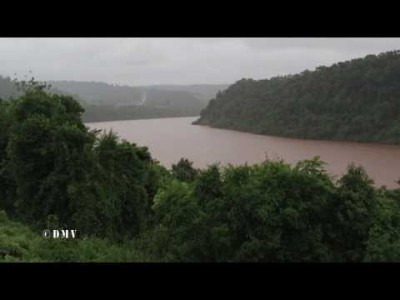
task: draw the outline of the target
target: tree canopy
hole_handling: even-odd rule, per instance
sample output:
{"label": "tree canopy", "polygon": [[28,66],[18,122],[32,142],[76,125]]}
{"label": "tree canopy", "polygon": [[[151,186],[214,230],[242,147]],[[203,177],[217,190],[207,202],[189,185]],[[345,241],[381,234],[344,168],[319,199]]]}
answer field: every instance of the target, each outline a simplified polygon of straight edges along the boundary
{"label": "tree canopy", "polygon": [[317,67],[315,71],[305,71],[299,74],[274,77],[270,79],[262,80],[243,79],[237,82],[211,100],[208,105],[201,113],[201,117],[195,124],[245,131],[261,134],[310,139],[347,140],[365,142],[374,142],[400,144],[400,51],[392,51],[375,55],[369,55],[365,57],[335,64],[329,67]]}

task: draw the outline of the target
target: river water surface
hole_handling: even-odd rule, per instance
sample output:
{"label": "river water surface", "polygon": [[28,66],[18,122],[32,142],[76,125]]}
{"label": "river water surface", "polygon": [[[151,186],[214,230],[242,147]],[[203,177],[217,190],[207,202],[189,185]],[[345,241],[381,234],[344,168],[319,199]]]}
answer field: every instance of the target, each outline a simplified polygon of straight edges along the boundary
{"label": "river water surface", "polygon": [[281,158],[290,163],[294,163],[300,160],[309,159],[318,155],[329,164],[325,167],[331,174],[339,176],[343,174],[350,163],[361,164],[375,181],[378,186],[385,185],[390,188],[400,187],[396,182],[400,177],[400,146],[328,141],[318,141],[273,137],[213,128],[191,124],[197,117],[170,118],[143,120],[119,121],[92,123],[87,124],[90,128],[105,129],[112,129],[122,138],[142,146],[147,146],[153,157],[167,167],[176,162],[183,157],[193,161],[195,167],[201,168],[215,162],[223,164],[241,164],[262,162],[265,158],[276,159]]}

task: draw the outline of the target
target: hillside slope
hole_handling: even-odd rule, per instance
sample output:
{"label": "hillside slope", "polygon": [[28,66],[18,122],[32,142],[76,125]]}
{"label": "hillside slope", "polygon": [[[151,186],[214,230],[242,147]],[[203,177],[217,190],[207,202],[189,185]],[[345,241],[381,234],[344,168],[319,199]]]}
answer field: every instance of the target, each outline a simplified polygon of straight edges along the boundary
{"label": "hillside slope", "polygon": [[347,140],[365,142],[375,142],[400,144],[400,51],[393,51],[369,56],[335,64],[329,67],[317,67],[315,71],[305,71],[299,74],[279,77],[257,81],[249,79],[243,79],[237,82],[211,100],[208,105],[201,113],[201,117],[194,124],[245,131],[261,134],[279,136],[312,139]]}

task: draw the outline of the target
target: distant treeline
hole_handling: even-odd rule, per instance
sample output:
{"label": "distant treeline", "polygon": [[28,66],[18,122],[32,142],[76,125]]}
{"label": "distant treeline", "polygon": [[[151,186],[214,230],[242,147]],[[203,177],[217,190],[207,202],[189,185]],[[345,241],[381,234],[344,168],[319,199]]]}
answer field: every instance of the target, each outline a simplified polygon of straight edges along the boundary
{"label": "distant treeline", "polygon": [[170,117],[198,116],[209,100],[214,97],[218,91],[227,87],[227,85],[207,85],[171,86],[167,85],[139,87],[114,85],[98,82],[53,81],[49,81],[52,87],[81,99],[85,111],[83,115],[84,122],[143,119]]}
{"label": "distant treeline", "polygon": [[[51,85],[50,91],[57,94],[72,96],[80,102],[84,109],[83,118],[85,122],[156,118],[169,117],[198,116],[209,100],[214,97],[218,91],[224,89],[228,85],[196,85],[180,86],[178,85],[172,86],[167,85],[140,87],[115,85],[99,82],[55,81],[50,81],[48,85]],[[22,95],[15,87],[15,82],[9,78],[0,77],[0,97],[6,99]]]}
{"label": "distant treeline", "polygon": [[192,107],[155,107],[131,105],[117,107],[110,105],[87,105],[83,107],[85,111],[82,116],[83,122],[95,122],[119,120],[151,119],[156,118],[188,117],[189,116],[199,116],[201,108]]}
{"label": "distant treeline", "polygon": [[376,55],[369,55],[365,57],[335,64],[329,67],[317,67],[315,71],[305,71],[299,74],[275,77],[270,79],[257,81],[249,79],[243,79],[237,82],[211,100],[208,105],[202,112],[199,120],[195,124],[245,131],[261,134],[309,139],[347,140],[365,142],[374,142],[400,144],[400,51],[392,51]]}
{"label": "distant treeline", "polygon": [[[147,148],[120,139],[112,132],[104,133],[88,129],[82,122],[83,107],[70,96],[49,94],[41,84],[30,82],[22,95],[9,101],[0,101],[0,211],[0,255],[0,261],[105,261],[120,262],[137,261],[196,262],[329,262],[400,261],[400,189],[376,188],[361,166],[350,166],[346,174],[336,180],[326,173],[323,162],[317,158],[290,165],[280,161],[266,161],[261,164],[223,167],[212,165],[202,170],[194,169],[190,161],[182,159],[168,171],[152,158]],[[45,239],[40,234],[45,229],[77,229],[81,236],[75,240]]]}
{"label": "distant treeline", "polygon": [[139,86],[116,85],[99,82],[67,81],[48,81],[50,85],[58,90],[63,91],[75,97],[78,97],[89,104],[102,105],[124,105],[141,104],[143,93],[146,93],[147,97],[146,103],[163,104],[182,104],[186,105],[193,104],[198,104],[199,100],[204,105],[220,91],[224,90],[228,85],[205,84],[201,85],[161,85]]}

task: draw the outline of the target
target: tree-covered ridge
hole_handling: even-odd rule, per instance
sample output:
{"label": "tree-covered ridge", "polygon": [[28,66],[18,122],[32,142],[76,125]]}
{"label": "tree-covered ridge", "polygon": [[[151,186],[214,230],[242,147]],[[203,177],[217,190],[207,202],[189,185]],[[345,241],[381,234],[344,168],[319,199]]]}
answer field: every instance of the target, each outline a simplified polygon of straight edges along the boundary
{"label": "tree-covered ridge", "polygon": [[227,88],[228,85],[207,84],[197,85],[159,85],[139,86],[121,85],[109,84],[101,82],[71,81],[49,81],[52,87],[78,97],[90,104],[95,105],[124,105],[141,104],[143,93],[146,92],[148,96],[148,100],[155,103],[162,104],[166,102],[172,102],[176,105],[180,103],[187,104],[198,104],[198,100],[202,100],[201,103],[206,104],[208,100],[214,97],[218,91]]}
{"label": "tree-covered ridge", "polygon": [[[331,262],[400,261],[400,189],[376,188],[361,166],[350,166],[346,174],[338,179],[333,178],[324,170],[324,163],[317,158],[290,165],[282,161],[266,161],[260,164],[222,167],[214,164],[203,170],[194,169],[190,161],[182,159],[169,170],[159,165],[145,148],[119,139],[115,134],[91,131],[81,122],[82,108],[73,97],[49,93],[44,85],[33,82],[23,86],[24,94],[9,101],[0,101],[0,261],[92,261],[241,262]],[[42,238],[43,229],[76,229],[80,233],[78,239],[56,240]]]}
{"label": "tree-covered ridge", "polygon": [[261,134],[311,139],[327,139],[400,144],[400,51],[392,51],[375,55],[369,55],[365,57],[335,64],[329,67],[317,67],[315,71],[305,71],[299,74],[275,77],[270,79],[257,81],[249,79],[243,79],[237,82],[211,100],[208,105],[202,112],[199,120],[195,124],[245,131]]}
{"label": "tree-covered ridge", "polygon": [[[82,117],[85,122],[91,122],[121,120],[148,119],[153,118],[198,116],[200,112],[207,104],[207,100],[215,96],[217,88],[224,87],[223,85],[175,86],[154,86],[142,87],[114,85],[98,82],[53,81],[49,82],[51,92],[55,94],[74,97],[81,104],[84,109]],[[13,97],[17,97],[23,95],[18,90],[16,85],[17,81],[6,78],[0,76],[0,98],[7,100]]]}
{"label": "tree-covered ridge", "polygon": [[224,88],[224,85],[217,85],[171,86],[128,86],[114,85],[98,82],[56,81],[49,81],[53,88],[78,98],[82,104],[85,110],[83,117],[85,122],[144,119],[154,118],[175,117],[198,116],[200,112],[206,105],[208,100],[215,96],[219,88]]}

